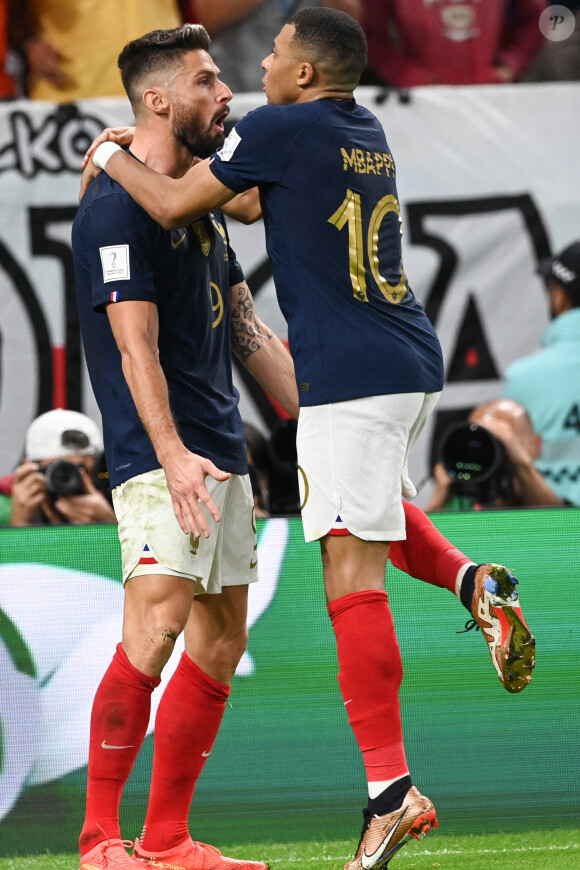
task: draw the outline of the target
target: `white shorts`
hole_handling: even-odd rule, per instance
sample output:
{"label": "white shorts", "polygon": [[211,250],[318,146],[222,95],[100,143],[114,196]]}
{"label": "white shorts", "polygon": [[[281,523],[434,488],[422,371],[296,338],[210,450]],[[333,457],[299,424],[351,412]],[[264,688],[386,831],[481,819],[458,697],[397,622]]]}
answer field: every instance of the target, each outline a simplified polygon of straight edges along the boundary
{"label": "white shorts", "polygon": [[183,533],[176,518],[163,470],[157,469],[130,479],[113,489],[113,501],[118,523],[118,530],[121,547],[124,584],[131,577],[147,574],[167,574],[187,577],[196,583],[196,593],[219,593],[224,586],[244,585],[258,580],[257,559],[257,541],[253,497],[249,476],[232,475],[228,480],[219,482],[208,476],[206,486],[221,514],[221,520],[218,524],[206,513],[211,537],[198,539]]}
{"label": "white shorts", "polygon": [[300,408],[297,435],[298,474],[305,541],[317,540],[334,529],[339,533],[341,528],[364,540],[392,541],[406,539],[405,520],[401,497],[415,497],[416,491],[408,476],[408,455],[441,393],[411,393],[367,397],[343,402]]}

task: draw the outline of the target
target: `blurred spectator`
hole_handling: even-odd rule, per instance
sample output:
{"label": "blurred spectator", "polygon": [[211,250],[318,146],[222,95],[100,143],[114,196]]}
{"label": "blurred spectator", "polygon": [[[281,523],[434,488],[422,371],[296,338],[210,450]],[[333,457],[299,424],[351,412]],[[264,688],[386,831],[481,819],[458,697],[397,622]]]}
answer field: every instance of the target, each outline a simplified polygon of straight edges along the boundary
{"label": "blurred spectator", "polygon": [[272,515],[285,515],[300,516],[300,502],[298,482],[298,464],[296,446],[297,421],[293,419],[279,421],[270,436],[270,449],[274,460],[270,488],[270,508]]}
{"label": "blurred spectator", "polygon": [[250,479],[254,496],[255,517],[262,518],[269,516],[270,486],[273,464],[268,441],[262,432],[256,426],[244,421],[244,432],[246,440]]}
{"label": "blurred spectator", "polygon": [[255,513],[257,517],[300,515],[300,505],[297,474],[296,437],[296,422],[292,420],[280,422],[268,439],[257,427],[249,423],[244,422],[244,432],[246,438],[251,481],[254,494]]}
{"label": "blurred spectator", "polygon": [[15,97],[17,90],[16,83],[8,69],[11,38],[10,23],[12,10],[15,0],[0,0],[0,99],[5,99]]}
{"label": "blurred spectator", "polygon": [[560,505],[564,503],[551,489],[534,465],[541,448],[541,437],[534,431],[526,407],[510,399],[498,399],[486,403],[474,409],[464,423],[453,427],[442,439],[439,448],[440,461],[434,467],[435,488],[426,511],[446,510],[479,509],[489,507],[523,507]]}
{"label": "blurred spectator", "polygon": [[540,14],[547,5],[546,0],[466,0],[460,3],[455,0],[365,0],[363,24],[368,40],[368,67],[364,82],[381,83],[400,88],[434,84],[452,84],[461,85],[510,82],[517,79],[530,64],[542,45],[543,39],[538,23]]}
{"label": "blurred spectator", "polygon": [[262,59],[271,52],[273,41],[289,16],[301,8],[322,5],[342,10],[361,21],[363,0],[263,0],[187,0],[186,4],[192,19],[204,25],[212,37],[211,56],[222,72],[220,77],[234,92],[261,91],[263,72],[260,65]]}
{"label": "blurred spectator", "polygon": [[152,30],[177,27],[182,22],[177,0],[98,0],[94,3],[83,0],[19,0],[20,13],[26,15],[26,24],[22,37],[21,51],[27,67],[26,86],[27,93],[31,98],[66,103],[90,97],[126,96],[121,81],[117,65],[117,57],[127,42]]}
{"label": "blurred spectator", "polygon": [[0,527],[9,525],[12,507],[12,502],[11,493],[14,474],[8,474],[6,475],[0,476]]}
{"label": "blurred spectator", "polygon": [[542,48],[529,68],[522,76],[522,82],[536,82],[580,80],[580,0],[567,0],[563,5],[575,15],[575,27],[571,35],[565,39],[556,41],[545,39]]}
{"label": "blurred spectator", "polygon": [[[89,417],[74,411],[58,409],[47,412],[35,419],[28,428],[25,441],[25,458],[14,473],[11,484],[11,515],[8,524],[14,526],[106,523],[116,523],[115,514],[106,493],[105,473],[100,465],[103,447],[100,430]],[[6,478],[4,478],[4,490],[6,493]]]}
{"label": "blurred spectator", "polygon": [[529,411],[535,430],[542,436],[542,450],[536,465],[557,494],[580,507],[580,240],[568,245],[559,255],[543,262],[538,270],[546,282],[552,321],[541,337],[542,350],[511,364],[506,371],[505,395],[524,404]]}

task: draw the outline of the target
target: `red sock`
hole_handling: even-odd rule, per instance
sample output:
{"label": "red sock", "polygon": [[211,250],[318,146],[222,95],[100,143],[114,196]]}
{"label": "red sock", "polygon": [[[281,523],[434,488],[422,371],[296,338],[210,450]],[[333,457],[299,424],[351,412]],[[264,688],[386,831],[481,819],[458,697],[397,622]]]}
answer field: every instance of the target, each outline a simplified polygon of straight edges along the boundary
{"label": "red sock", "polygon": [[336,636],[339,667],[338,679],[349,720],[362,753],[368,781],[373,782],[391,780],[408,773],[403,741],[398,692],[403,674],[401,656],[386,592],[377,590],[353,593],[341,597],[327,605]]}
{"label": "red sock", "polygon": [[429,518],[421,509],[407,501],[403,500],[406,523],[406,540],[390,542],[389,559],[393,565],[413,577],[433,585],[447,589],[455,594],[455,587],[458,571],[462,566],[472,561],[457,549],[438,531]]}
{"label": "red sock", "polygon": [[141,844],[146,851],[165,851],[182,842],[189,836],[188,815],[196,783],[213,745],[220,726],[231,687],[220,683],[207,674],[184,652],[179,664],[165,690],[156,715],[153,769],[150,796]]}
{"label": "red sock", "polygon": [[104,839],[120,837],[119,816],[119,805],[123,788],[132,769],[145,735],[150,715],[152,690],[160,683],[160,678],[148,676],[135,668],[128,659],[122,645],[118,644],[115,655],[96,692],[93,704],[91,718],[86,810],[85,820],[79,841],[81,856]]}

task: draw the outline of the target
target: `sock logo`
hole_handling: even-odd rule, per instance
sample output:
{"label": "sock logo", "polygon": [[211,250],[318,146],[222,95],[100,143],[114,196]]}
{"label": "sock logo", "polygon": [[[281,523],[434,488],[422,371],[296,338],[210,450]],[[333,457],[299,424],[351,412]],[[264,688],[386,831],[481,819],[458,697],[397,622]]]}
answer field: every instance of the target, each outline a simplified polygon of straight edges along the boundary
{"label": "sock logo", "polygon": [[124,745],[126,746],[112,745],[107,743],[106,740],[103,740],[101,746],[103,749],[116,750],[121,750],[131,748],[135,748],[134,745]]}
{"label": "sock logo", "polygon": [[406,813],[408,808],[404,806],[396,822],[375,851],[370,855],[366,854],[366,850],[364,847],[361,856],[361,864],[364,870],[369,870],[376,865],[381,858],[385,855],[388,846],[395,834]]}

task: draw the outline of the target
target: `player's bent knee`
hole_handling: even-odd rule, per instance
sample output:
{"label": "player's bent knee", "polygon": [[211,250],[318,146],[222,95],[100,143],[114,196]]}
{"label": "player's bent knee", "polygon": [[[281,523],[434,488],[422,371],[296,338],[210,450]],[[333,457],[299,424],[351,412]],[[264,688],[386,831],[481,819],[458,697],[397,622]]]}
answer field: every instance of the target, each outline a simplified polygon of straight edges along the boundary
{"label": "player's bent knee", "polygon": [[248,629],[245,625],[232,636],[224,638],[219,646],[222,660],[230,662],[235,669],[247,647],[248,639]]}
{"label": "player's bent knee", "polygon": [[233,634],[224,636],[216,640],[210,655],[213,660],[213,666],[218,668],[221,673],[228,674],[232,677],[247,647],[248,635],[247,627],[243,626],[240,630]]}
{"label": "player's bent knee", "polygon": [[134,666],[146,674],[159,675],[173,652],[177,640],[183,629],[179,623],[171,620],[167,621],[124,630],[123,645],[129,659]]}

